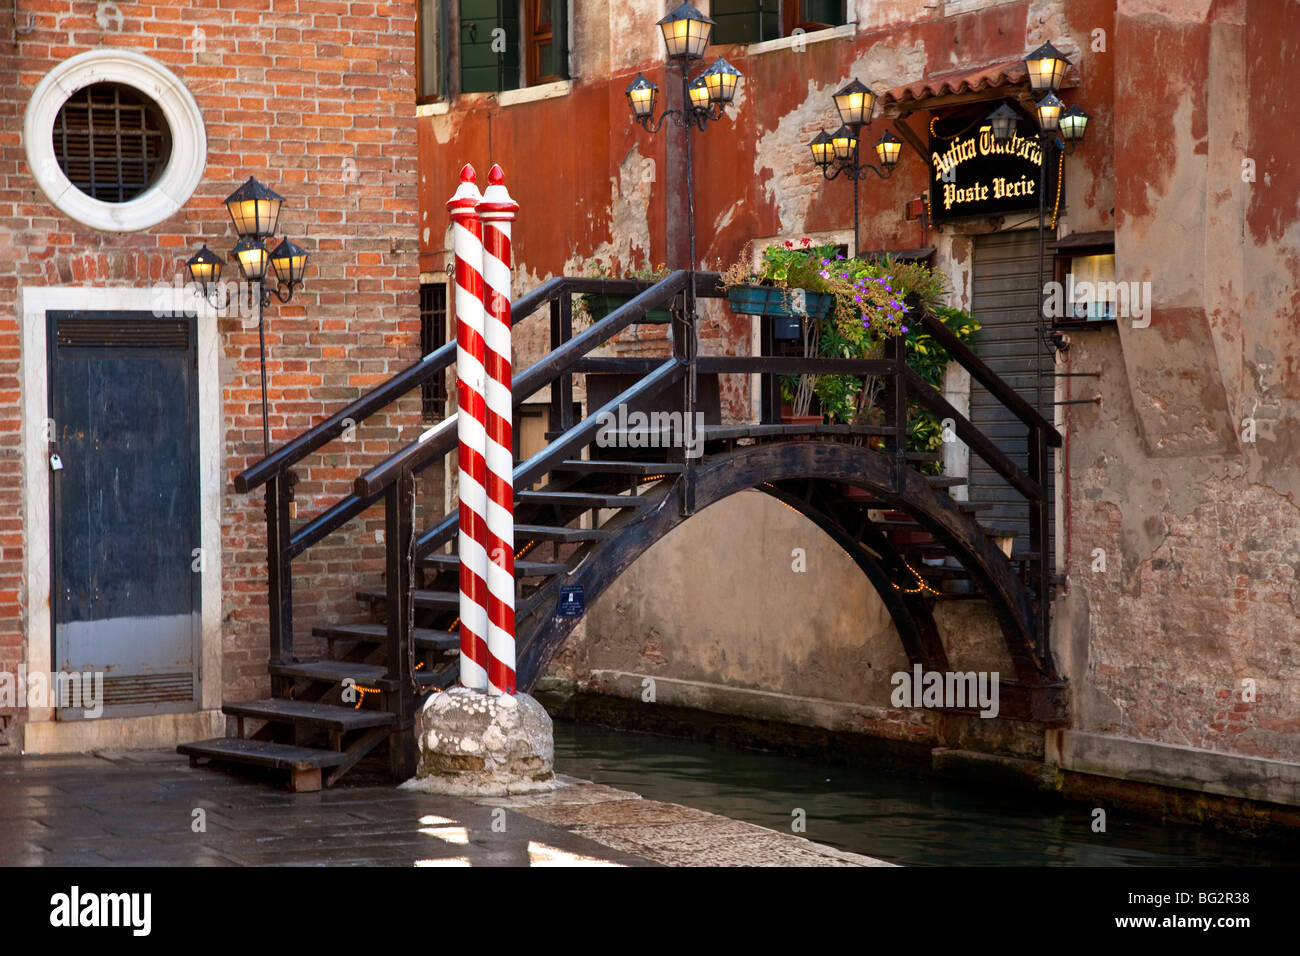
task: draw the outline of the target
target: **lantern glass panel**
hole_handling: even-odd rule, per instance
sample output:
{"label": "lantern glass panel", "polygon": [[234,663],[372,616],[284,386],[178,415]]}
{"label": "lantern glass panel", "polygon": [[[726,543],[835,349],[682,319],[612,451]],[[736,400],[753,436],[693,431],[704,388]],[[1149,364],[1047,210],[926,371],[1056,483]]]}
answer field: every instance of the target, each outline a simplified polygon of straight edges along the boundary
{"label": "lantern glass panel", "polygon": [[659,24],[667,49],[667,53],[670,58],[698,59],[703,56],[703,52],[709,41],[714,22],[688,4],[682,4],[661,20]]}
{"label": "lantern glass panel", "polygon": [[870,122],[876,97],[874,93],[859,81],[854,80],[833,96],[842,124],[852,126],[866,125]]}

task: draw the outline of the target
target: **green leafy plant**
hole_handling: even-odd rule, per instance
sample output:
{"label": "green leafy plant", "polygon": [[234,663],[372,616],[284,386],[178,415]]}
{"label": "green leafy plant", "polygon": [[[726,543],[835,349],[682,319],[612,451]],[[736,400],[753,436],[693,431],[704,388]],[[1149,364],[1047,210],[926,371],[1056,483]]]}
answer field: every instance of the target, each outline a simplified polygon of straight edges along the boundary
{"label": "green leafy plant", "polygon": [[[903,296],[892,288],[892,275],[878,272],[873,264],[845,258],[834,244],[815,245],[807,237],[797,243],[790,241],[766,247],[755,268],[751,244],[747,244],[739,260],[721,274],[724,288],[753,284],[775,286],[790,291],[797,289],[833,296],[832,312],[826,318],[804,317],[801,326],[804,357],[832,354],[850,357],[868,341],[899,333],[906,314]],[[807,374],[782,377],[782,392],[797,416],[807,415],[815,395],[821,399],[823,411],[834,421],[846,416],[856,394],[851,383],[836,378],[822,383],[823,376]]]}
{"label": "green leafy plant", "polygon": [[[626,279],[646,281],[658,281],[668,275],[670,271],[665,263],[649,264],[632,268],[621,268],[612,259],[608,266],[604,259],[598,258],[587,263],[582,274],[583,278],[616,279]],[[571,319],[574,332],[580,332],[592,324],[592,296],[582,295],[575,301]]]}

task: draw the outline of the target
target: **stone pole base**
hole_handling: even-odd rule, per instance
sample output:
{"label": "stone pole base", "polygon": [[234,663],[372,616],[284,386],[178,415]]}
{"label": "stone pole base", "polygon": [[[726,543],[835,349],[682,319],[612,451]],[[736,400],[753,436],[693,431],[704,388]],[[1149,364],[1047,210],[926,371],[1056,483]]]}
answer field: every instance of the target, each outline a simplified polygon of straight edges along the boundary
{"label": "stone pole base", "polygon": [[401,789],[460,796],[497,796],[553,789],[558,785],[553,772],[553,724],[547,712],[530,695],[493,696],[459,686],[430,696],[414,719],[420,758],[415,777],[402,784]]}

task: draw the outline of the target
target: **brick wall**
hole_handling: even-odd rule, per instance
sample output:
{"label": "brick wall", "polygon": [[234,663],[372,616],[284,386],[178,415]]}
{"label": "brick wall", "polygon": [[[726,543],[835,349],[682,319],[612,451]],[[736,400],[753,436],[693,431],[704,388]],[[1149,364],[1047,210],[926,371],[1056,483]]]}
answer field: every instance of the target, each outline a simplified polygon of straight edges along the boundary
{"label": "brick wall", "polygon": [[[181,5],[21,0],[0,10],[0,670],[13,670],[22,662],[25,604],[22,577],[20,363],[19,308],[23,286],[73,284],[145,287],[175,278],[189,254],[203,242],[224,253],[236,240],[220,200],[251,174],[287,197],[279,228],[312,252],[305,288],[288,304],[267,309],[272,443],[281,444],[419,356],[413,3],[204,1]],[[128,47],[161,61],[187,85],[203,114],[208,138],[207,167],[202,182],[181,211],[152,229],[118,236],[81,227],[47,202],[27,168],[21,133],[25,108],[36,83],[59,61],[97,47]],[[229,479],[262,455],[257,333],[233,318],[219,322],[224,423],[223,602],[226,697],[266,690],[265,529],[259,495],[237,495]],[[309,634],[312,617],[332,612],[355,613],[351,593],[360,573],[377,584],[383,550],[372,534],[383,522],[373,515],[352,524],[354,539],[324,542],[295,563],[299,635]],[[355,443],[334,443],[300,465],[298,517],[309,516],[348,492],[351,478],[419,429],[419,396],[359,427]]]}

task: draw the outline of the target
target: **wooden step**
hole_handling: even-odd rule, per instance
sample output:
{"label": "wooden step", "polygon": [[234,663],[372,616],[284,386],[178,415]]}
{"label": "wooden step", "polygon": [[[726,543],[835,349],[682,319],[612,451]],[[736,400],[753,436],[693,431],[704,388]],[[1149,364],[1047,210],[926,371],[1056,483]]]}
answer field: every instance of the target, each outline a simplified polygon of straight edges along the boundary
{"label": "wooden step", "polygon": [[629,508],[642,507],[647,503],[647,499],[641,496],[576,492],[524,491],[516,495],[517,501],[522,504],[586,509],[595,508]]}
{"label": "wooden step", "polygon": [[925,476],[928,483],[931,487],[944,489],[963,486],[968,483],[968,479],[964,477],[948,476]]}
{"label": "wooden step", "polygon": [[223,713],[232,716],[265,720],[280,723],[319,727],[326,730],[347,732],[374,727],[389,726],[395,722],[395,715],[383,711],[276,698],[269,698],[260,700],[225,704],[222,708]]}
{"label": "wooden step", "polygon": [[662,474],[679,474],[684,472],[685,466],[681,463],[665,463],[633,461],[577,460],[566,460],[552,470],[556,472],[601,473],[646,476]]}
{"label": "wooden step", "polygon": [[[459,608],[459,592],[427,589],[417,589],[412,592],[416,608],[432,610],[446,610]],[[357,592],[356,596],[359,601],[367,602],[373,605],[381,605],[387,601],[387,590],[382,588],[375,588]]]}
{"label": "wooden step", "polygon": [[[518,559],[514,563],[515,577],[543,577],[563,573],[569,569],[564,562],[552,562]],[[454,554],[435,553],[419,561],[421,567],[443,570],[457,570],[459,566],[459,556]]]}
{"label": "wooden step", "polygon": [[[452,611],[459,610],[459,592],[436,590],[418,589],[412,592],[415,606],[417,609]],[[357,592],[356,597],[360,601],[381,607],[387,600],[387,590],[378,588]],[[539,596],[535,594],[526,596],[516,596],[515,603],[516,617],[522,617],[536,607],[540,600]]]}
{"label": "wooden step", "polygon": [[566,543],[575,543],[600,540],[609,536],[609,531],[601,529],[590,529],[522,524],[516,524],[515,529],[515,545],[531,540],[551,540]]}
{"label": "wooden step", "polygon": [[707,425],[701,431],[704,441],[719,441],[749,438],[776,438],[809,434],[847,436],[893,436],[897,430],[891,426],[820,424],[801,425],[797,424],[748,424],[744,425]]}
{"label": "wooden step", "polygon": [[272,676],[316,681],[325,683],[338,684],[350,678],[359,685],[379,687],[384,690],[391,690],[396,682],[387,680],[387,668],[383,666],[332,660],[269,664],[268,671]]}
{"label": "wooden step", "polygon": [[307,770],[340,765],[348,759],[345,753],[314,748],[308,748],[257,740],[224,737],[179,745],[177,749],[179,753],[195,758],[207,758],[229,762],[288,770]]}
{"label": "wooden step", "polygon": [[[387,642],[387,629],[385,624],[369,622],[356,622],[317,627],[313,628],[313,635],[330,640],[344,640],[375,644],[381,644]],[[459,650],[459,635],[451,632],[424,628],[414,628],[414,642],[417,650],[429,652],[445,652]]]}
{"label": "wooden step", "polygon": [[969,580],[969,573],[962,567],[934,566],[923,563],[915,568],[923,578],[939,580]]}
{"label": "wooden step", "polygon": [[322,769],[348,766],[356,760],[354,755],[344,752],[294,746],[265,741],[236,738],[215,738],[177,746],[177,752],[189,757],[191,766],[197,766],[200,759],[219,762],[289,771],[291,789],[300,792],[320,791],[322,784]]}

